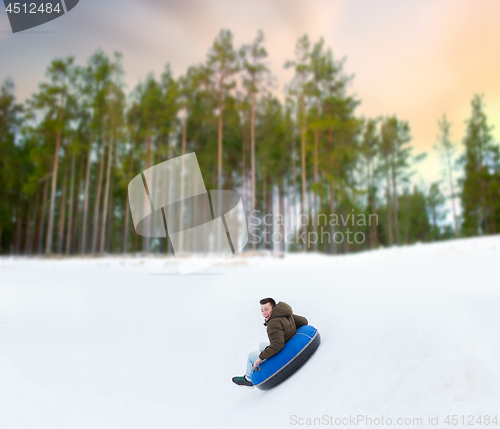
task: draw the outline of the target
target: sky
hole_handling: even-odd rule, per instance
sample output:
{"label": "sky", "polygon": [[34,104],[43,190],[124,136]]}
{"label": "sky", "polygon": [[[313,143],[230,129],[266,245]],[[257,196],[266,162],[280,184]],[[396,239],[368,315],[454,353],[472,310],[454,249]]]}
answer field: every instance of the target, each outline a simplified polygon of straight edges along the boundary
{"label": "sky", "polygon": [[496,141],[500,141],[500,2],[496,0],[377,0],[231,0],[81,0],[77,7],[64,16],[37,28],[12,35],[5,9],[0,4],[0,82],[9,77],[14,78],[18,100],[24,100],[36,91],[51,60],[57,57],[75,56],[77,63],[83,64],[98,47],[110,54],[114,51],[121,51],[129,91],[152,71],[158,77],[168,62],[176,77],[184,73],[189,66],[203,62],[211,45],[221,28],[233,31],[235,47],[253,42],[259,28],[264,32],[270,68],[277,81],[276,94],[282,98],[284,88],[291,80],[293,72],[283,67],[286,60],[293,59],[296,40],[306,33],[314,43],[322,37],[337,59],[345,58],[344,72],[354,76],[348,91],[362,101],[356,112],[359,116],[372,117],[396,114],[400,119],[409,121],[415,154],[425,152],[429,155],[419,166],[414,180],[428,182],[440,179],[440,166],[434,148],[439,130],[437,122],[445,112],[451,124],[451,137],[459,149],[465,132],[465,121],[470,115],[470,103],[474,94],[484,94],[485,109]]}

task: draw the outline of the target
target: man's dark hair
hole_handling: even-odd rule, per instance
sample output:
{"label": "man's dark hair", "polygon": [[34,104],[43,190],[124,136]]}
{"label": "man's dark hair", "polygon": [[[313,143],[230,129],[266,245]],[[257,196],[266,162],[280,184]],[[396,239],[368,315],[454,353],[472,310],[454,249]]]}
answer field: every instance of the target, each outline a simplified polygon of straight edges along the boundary
{"label": "man's dark hair", "polygon": [[260,300],[260,304],[263,305],[270,303],[273,309],[276,305],[276,303],[274,299],[270,298],[263,298],[265,299]]}

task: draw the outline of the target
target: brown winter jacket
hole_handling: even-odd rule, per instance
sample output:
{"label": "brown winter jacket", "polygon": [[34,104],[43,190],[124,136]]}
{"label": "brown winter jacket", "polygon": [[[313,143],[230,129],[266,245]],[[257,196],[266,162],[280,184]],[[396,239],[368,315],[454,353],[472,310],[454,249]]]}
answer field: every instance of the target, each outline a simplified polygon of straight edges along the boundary
{"label": "brown winter jacket", "polygon": [[270,344],[260,353],[259,358],[263,360],[269,358],[279,352],[284,347],[285,343],[291,339],[296,333],[296,329],[309,323],[305,317],[298,316],[292,313],[292,308],[287,304],[283,302],[279,302],[274,308],[270,318],[264,325],[267,326],[267,332]]}

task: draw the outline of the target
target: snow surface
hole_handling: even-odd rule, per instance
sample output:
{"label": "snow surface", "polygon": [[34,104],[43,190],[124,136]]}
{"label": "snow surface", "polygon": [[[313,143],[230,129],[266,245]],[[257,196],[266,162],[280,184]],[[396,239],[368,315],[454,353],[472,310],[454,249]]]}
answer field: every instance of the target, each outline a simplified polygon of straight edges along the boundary
{"label": "snow surface", "polygon": [[[443,423],[447,415],[500,415],[500,290],[499,286],[500,236],[387,249],[338,257],[310,254],[296,254],[283,257],[238,257],[200,273],[179,276],[174,259],[155,257],[125,257],[53,259],[0,258],[0,429],[112,428],[207,428],[306,427],[307,418],[367,416],[373,418],[422,418],[423,427],[430,427],[427,418],[439,416],[439,427],[452,427]],[[247,354],[267,339],[258,301],[267,295],[289,303],[297,314],[305,316],[322,334],[322,344],[312,357],[296,374],[274,389],[265,392],[233,385],[230,377],[243,374]],[[413,427],[417,425],[396,425],[392,427]]]}

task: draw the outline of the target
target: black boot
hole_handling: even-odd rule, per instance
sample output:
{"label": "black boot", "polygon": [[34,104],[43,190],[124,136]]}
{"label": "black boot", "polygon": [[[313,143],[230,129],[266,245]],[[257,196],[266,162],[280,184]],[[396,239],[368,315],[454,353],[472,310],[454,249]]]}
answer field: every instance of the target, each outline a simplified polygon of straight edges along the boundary
{"label": "black boot", "polygon": [[240,376],[236,377],[233,377],[232,380],[235,384],[249,387],[253,387],[254,386],[252,382],[247,380],[245,376]]}

